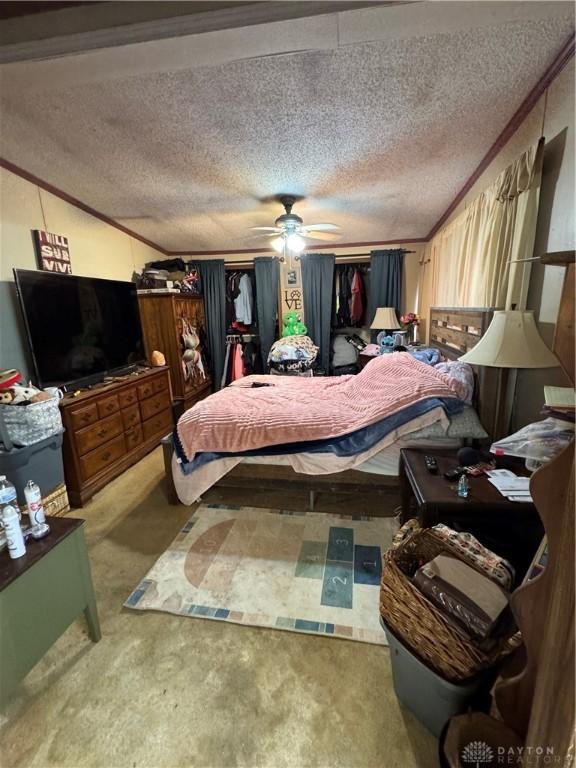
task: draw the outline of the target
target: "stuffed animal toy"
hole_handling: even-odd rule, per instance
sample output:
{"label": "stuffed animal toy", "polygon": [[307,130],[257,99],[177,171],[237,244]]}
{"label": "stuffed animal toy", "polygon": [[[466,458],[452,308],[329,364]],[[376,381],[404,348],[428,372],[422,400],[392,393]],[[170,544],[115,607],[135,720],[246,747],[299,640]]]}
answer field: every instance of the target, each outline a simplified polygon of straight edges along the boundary
{"label": "stuffed animal toy", "polygon": [[0,404],[5,405],[11,404],[13,398],[13,394],[11,389],[0,389]]}
{"label": "stuffed animal toy", "polygon": [[307,335],[307,328],[302,322],[299,313],[295,311],[289,311],[284,314],[283,319],[283,326],[282,337],[286,337],[296,335]]}
{"label": "stuffed animal toy", "polygon": [[6,390],[2,390],[3,393],[11,393],[12,397],[8,404],[15,405],[25,404],[31,402],[32,402],[34,397],[41,393],[36,387],[27,387],[19,385],[15,385]]}

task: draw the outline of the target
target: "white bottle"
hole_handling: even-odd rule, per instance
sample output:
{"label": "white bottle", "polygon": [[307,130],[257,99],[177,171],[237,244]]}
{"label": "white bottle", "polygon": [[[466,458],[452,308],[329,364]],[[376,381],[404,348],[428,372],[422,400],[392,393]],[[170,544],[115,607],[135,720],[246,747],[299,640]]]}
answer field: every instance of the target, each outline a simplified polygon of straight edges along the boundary
{"label": "white bottle", "polygon": [[35,539],[41,538],[49,533],[50,529],[46,521],[42,498],[39,486],[31,480],[27,482],[24,490],[24,494],[26,499],[29,518],[32,529],[32,534]]}
{"label": "white bottle", "polygon": [[8,505],[2,509],[2,523],[6,535],[9,554],[11,559],[16,559],[24,555],[26,551],[23,535],[19,520],[19,515],[15,507]]}
{"label": "white bottle", "polygon": [[13,484],[7,479],[5,475],[0,475],[0,516],[5,506],[12,506],[18,509],[17,496],[16,490]]}

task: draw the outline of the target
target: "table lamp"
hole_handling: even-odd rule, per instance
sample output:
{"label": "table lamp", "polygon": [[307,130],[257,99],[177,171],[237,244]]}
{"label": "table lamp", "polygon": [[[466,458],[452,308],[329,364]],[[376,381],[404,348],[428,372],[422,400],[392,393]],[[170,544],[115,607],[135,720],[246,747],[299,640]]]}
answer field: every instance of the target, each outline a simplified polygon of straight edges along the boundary
{"label": "table lamp", "polygon": [[[395,308],[389,307],[379,307],[376,311],[370,327],[372,331],[372,341],[375,340],[379,347],[381,353],[384,351],[391,351],[391,347],[384,346],[383,341],[389,332],[401,327],[398,321]],[[382,331],[376,335],[377,330]]]}
{"label": "table lamp", "polygon": [[490,325],[481,340],[468,352],[458,359],[469,364],[500,368],[493,438],[498,439],[508,433],[511,411],[508,405],[506,396],[509,369],[557,367],[561,364],[542,339],[536,325],[533,311],[509,310],[495,311]]}
{"label": "table lamp", "polygon": [[376,311],[374,318],[370,327],[373,330],[393,330],[398,329],[401,327],[398,321],[395,309],[390,307],[379,307]]}

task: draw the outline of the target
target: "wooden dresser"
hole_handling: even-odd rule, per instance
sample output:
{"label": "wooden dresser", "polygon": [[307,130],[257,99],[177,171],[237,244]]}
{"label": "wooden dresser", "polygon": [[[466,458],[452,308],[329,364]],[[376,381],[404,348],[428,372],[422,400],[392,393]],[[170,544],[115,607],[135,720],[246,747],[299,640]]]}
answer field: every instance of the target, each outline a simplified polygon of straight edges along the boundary
{"label": "wooden dresser", "polygon": [[169,372],[167,367],[149,369],[137,374],[127,376],[117,381],[100,385],[77,396],[66,395],[60,405],[65,429],[63,451],[66,482],[69,499],[73,506],[82,506],[96,492],[158,445],[162,437],[173,428],[172,401]]}
{"label": "wooden dresser", "polygon": [[[206,364],[205,350],[203,344],[206,328],[204,304],[202,296],[195,296],[184,294],[166,293],[168,294],[138,294],[141,323],[145,345],[146,356],[150,361],[153,350],[163,352],[170,370],[174,398],[177,410],[181,413],[212,392],[211,373]],[[200,364],[192,360],[194,349],[189,347],[192,339],[199,342],[196,349],[200,354]]]}

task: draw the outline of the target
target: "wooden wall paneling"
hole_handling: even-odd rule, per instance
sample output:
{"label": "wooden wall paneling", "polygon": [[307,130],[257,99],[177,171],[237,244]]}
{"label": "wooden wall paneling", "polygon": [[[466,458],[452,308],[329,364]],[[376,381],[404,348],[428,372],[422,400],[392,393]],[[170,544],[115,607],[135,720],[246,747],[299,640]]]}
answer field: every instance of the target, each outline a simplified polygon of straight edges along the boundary
{"label": "wooden wall paneling", "polygon": [[548,542],[548,563],[543,573],[514,592],[511,605],[524,639],[527,661],[520,674],[497,681],[494,690],[495,700],[501,717],[530,747],[552,747],[560,765],[572,765],[566,761],[573,740],[575,716],[574,702],[575,652],[574,627],[574,549],[575,537],[574,514],[574,443],[533,475],[530,485],[531,492],[545,528]]}
{"label": "wooden wall paneling", "polygon": [[553,349],[571,382],[575,384],[575,352],[574,341],[575,287],[575,266],[573,262],[566,267],[559,311],[554,334]]}

